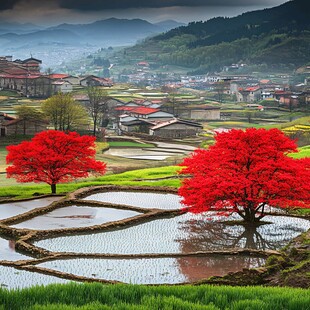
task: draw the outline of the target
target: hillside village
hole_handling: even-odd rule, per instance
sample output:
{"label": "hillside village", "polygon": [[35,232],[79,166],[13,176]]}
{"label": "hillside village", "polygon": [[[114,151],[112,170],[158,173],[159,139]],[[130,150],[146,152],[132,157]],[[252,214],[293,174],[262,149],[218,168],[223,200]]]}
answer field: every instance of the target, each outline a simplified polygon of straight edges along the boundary
{"label": "hillside village", "polygon": [[44,73],[40,72],[40,67],[42,61],[32,57],[24,60],[16,59],[14,61],[12,56],[0,57],[0,88],[6,90],[12,90],[17,92],[21,95],[26,97],[41,98],[46,98],[56,93],[60,92],[65,93],[72,92],[73,86],[78,85],[85,86],[102,86],[109,87],[113,85],[113,83],[110,79],[102,78],[95,76],[86,76],[74,77],[66,74],[48,73]]}
{"label": "hillside village", "polygon": [[[154,99],[151,92],[139,93],[145,98],[134,98],[128,102],[109,94],[108,111],[110,127],[114,130],[116,134],[137,135],[153,139],[163,138],[170,139],[178,139],[186,137],[195,137],[202,131],[204,122],[224,120],[231,117],[231,113],[225,111],[225,102],[229,101],[243,104],[244,108],[260,111],[267,109],[281,107],[291,110],[301,106],[307,108],[310,103],[309,79],[305,79],[304,83],[292,86],[288,84],[285,75],[282,81],[275,82],[270,79],[258,79],[251,75],[229,74],[230,68],[225,68],[224,74],[199,76],[174,76],[160,82],[156,88],[151,87],[155,93]],[[32,57],[24,60],[15,59],[11,56],[0,57],[0,86],[2,90],[15,91],[19,96],[36,99],[44,99],[58,93],[70,93],[76,101],[84,105],[89,104],[89,98],[85,91],[88,87],[97,87],[109,90],[115,84],[112,79],[100,77],[94,75],[76,76],[60,73],[44,73],[40,71],[41,60]],[[0,111],[1,136],[21,134],[33,134],[49,127],[49,123],[36,120],[28,121],[27,125],[15,116]],[[150,65],[146,61],[137,63],[137,75],[135,80],[130,77],[130,85],[137,86],[141,81],[138,76],[150,82],[152,78],[156,82],[156,74],[151,72]],[[183,100],[175,96],[175,94],[193,90],[202,90],[206,91],[204,97],[195,96],[191,99]],[[155,96],[159,89],[167,92],[161,92],[161,97]]]}

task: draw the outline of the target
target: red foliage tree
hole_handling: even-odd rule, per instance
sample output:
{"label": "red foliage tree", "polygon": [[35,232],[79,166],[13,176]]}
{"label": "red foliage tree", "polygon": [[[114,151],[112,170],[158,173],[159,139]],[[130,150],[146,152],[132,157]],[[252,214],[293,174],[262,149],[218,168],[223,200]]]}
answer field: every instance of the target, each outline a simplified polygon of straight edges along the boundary
{"label": "red foliage tree", "polygon": [[15,178],[19,182],[44,182],[51,185],[52,193],[56,193],[56,184],[68,182],[78,178],[87,177],[90,173],[95,172],[101,174],[105,174],[106,164],[95,160],[95,137],[85,136],[81,136],[74,132],[66,133],[54,130],[49,130],[36,134],[31,141],[24,141],[18,145],[7,146],[8,154],[6,158],[7,164],[13,164],[6,169],[8,178]]}
{"label": "red foliage tree", "polygon": [[207,150],[199,149],[183,161],[181,174],[188,174],[192,176],[185,179],[178,192],[183,198],[183,204],[187,206],[190,212],[199,213],[206,211],[216,211],[223,214],[237,213],[247,222],[257,222],[265,216],[269,207],[277,207],[284,208],[295,207],[310,208],[310,158],[300,159],[294,159],[286,155],[298,151],[295,142],[286,137],[279,129],[268,130],[251,128],[244,131],[235,129],[225,133],[217,134],[215,144]]}

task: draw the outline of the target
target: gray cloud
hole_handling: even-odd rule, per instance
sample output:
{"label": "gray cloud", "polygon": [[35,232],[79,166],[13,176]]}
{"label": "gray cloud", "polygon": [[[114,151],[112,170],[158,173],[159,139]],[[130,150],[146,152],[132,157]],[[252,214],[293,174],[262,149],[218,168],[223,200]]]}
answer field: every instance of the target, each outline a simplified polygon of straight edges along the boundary
{"label": "gray cloud", "polygon": [[202,6],[207,7],[222,7],[220,6],[229,7],[238,7],[243,6],[247,7],[254,6],[271,6],[280,2],[285,2],[280,0],[116,0],[112,1],[106,0],[44,0],[46,1],[38,0],[1,0],[0,5],[0,11],[12,9],[18,4],[22,3],[32,7],[36,3],[41,6],[45,6],[45,4],[53,4],[61,8],[82,11],[93,11],[116,10],[143,8],[157,8],[180,7],[198,7]]}
{"label": "gray cloud", "polygon": [[13,9],[15,5],[15,4],[19,2],[19,0],[1,0],[0,5],[0,11],[4,10]]}
{"label": "gray cloud", "polygon": [[143,8],[155,8],[178,7],[188,7],[211,6],[216,6],[237,7],[244,6],[273,5],[273,3],[278,2],[275,0],[210,0],[113,0],[115,1],[103,0],[58,0],[60,7],[68,9],[71,9],[83,11],[94,11],[101,10],[120,9]]}

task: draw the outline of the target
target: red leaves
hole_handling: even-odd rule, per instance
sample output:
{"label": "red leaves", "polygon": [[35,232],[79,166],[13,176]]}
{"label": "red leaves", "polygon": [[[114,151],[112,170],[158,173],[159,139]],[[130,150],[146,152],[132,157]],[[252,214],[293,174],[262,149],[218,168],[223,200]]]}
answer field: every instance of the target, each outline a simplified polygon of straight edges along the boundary
{"label": "red leaves", "polygon": [[237,212],[242,216],[249,213],[252,221],[257,220],[258,211],[264,206],[272,206],[285,208],[294,206],[310,208],[310,159],[298,160],[288,157],[288,153],[297,151],[295,142],[289,139],[279,130],[275,129],[268,130],[251,128],[244,131],[240,130],[232,130],[228,132],[217,134],[216,143],[207,150],[196,150],[191,157],[185,159],[181,165],[186,167],[180,173],[193,175],[185,180],[178,193],[184,198],[183,202],[193,212],[198,213],[209,210],[225,210],[229,213]]}
{"label": "red leaves", "polygon": [[95,152],[95,138],[90,136],[81,136],[75,132],[65,133],[60,131],[50,130],[38,134],[30,141],[25,141],[17,145],[7,146],[8,154],[6,158],[7,164],[13,164],[6,169],[8,178],[13,177],[19,182],[44,182],[51,185],[70,181],[76,178],[87,177],[91,171],[104,175],[106,166],[104,163],[94,160]]}

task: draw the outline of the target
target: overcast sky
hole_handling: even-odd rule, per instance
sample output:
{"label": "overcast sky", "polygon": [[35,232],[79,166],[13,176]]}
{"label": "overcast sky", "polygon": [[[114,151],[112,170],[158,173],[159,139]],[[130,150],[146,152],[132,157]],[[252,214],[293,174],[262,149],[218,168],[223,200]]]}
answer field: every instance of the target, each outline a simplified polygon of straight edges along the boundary
{"label": "overcast sky", "polygon": [[286,0],[0,0],[0,21],[15,21],[23,23],[29,22],[41,25],[53,25],[61,23],[88,23],[93,21],[112,17],[129,19],[136,18],[146,19],[151,22],[156,22],[171,19],[178,21],[187,23],[193,21],[207,20],[213,17],[221,16],[225,16],[229,17],[238,15],[244,12],[276,6],[288,1]]}

